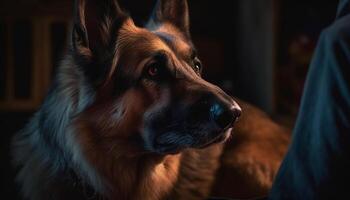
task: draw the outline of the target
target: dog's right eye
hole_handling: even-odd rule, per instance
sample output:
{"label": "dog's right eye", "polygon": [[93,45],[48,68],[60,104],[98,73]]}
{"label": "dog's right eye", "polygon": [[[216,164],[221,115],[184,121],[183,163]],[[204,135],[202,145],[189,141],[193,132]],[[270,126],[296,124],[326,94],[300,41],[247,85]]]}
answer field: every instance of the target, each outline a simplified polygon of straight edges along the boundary
{"label": "dog's right eye", "polygon": [[159,53],[157,54],[156,54],[144,68],[144,72],[143,73],[144,77],[152,80],[157,81],[165,80],[167,77],[167,63],[166,57],[164,53]]}
{"label": "dog's right eye", "polygon": [[156,62],[149,64],[146,68],[145,72],[145,76],[146,78],[154,80],[158,80],[160,78],[160,74],[163,73],[164,69],[163,68],[159,62]]}
{"label": "dog's right eye", "polygon": [[159,70],[160,70],[158,65],[157,64],[153,64],[149,66],[147,72],[150,77],[155,77],[159,74]]}

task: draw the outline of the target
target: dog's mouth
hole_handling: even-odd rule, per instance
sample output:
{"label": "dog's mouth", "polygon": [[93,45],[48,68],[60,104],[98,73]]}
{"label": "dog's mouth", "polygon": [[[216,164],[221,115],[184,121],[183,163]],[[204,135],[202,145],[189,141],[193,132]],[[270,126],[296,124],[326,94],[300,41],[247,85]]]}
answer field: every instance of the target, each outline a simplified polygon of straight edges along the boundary
{"label": "dog's mouth", "polygon": [[208,143],[203,144],[198,147],[199,148],[201,149],[206,148],[212,145],[220,143],[224,143],[231,137],[233,128],[230,128],[226,130],[222,133],[218,135],[212,139],[207,142]]}
{"label": "dog's mouth", "polygon": [[160,143],[156,145],[155,149],[157,153],[164,154],[176,154],[180,153],[184,150],[189,148],[202,149],[209,147],[215,144],[224,143],[231,137],[233,128],[228,128],[222,132],[218,132],[210,135],[216,135],[213,137],[214,136],[207,138],[202,138],[198,135],[197,137],[188,135],[180,140],[175,142],[164,143]]}

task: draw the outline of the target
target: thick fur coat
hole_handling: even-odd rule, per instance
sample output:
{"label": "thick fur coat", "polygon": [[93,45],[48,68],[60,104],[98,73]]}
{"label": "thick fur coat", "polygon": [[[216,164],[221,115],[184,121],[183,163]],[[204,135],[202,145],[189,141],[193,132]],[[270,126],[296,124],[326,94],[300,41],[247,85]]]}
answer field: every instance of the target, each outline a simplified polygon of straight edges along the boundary
{"label": "thick fur coat", "polygon": [[[187,1],[183,0],[159,0],[152,16],[146,28],[136,27],[131,18],[122,11],[114,0],[97,1],[91,0],[77,0],[70,50],[62,61],[50,91],[43,104],[24,129],[13,138],[13,161],[18,172],[16,180],[20,184],[23,197],[34,200],[125,199],[205,199],[211,196],[220,196],[240,198],[261,196],[267,194],[289,143],[289,132],[278,125],[256,108],[244,102],[233,99],[216,86],[207,82],[201,78],[201,64],[190,39]],[[234,123],[241,110],[238,104],[242,107],[243,113],[238,122]]]}

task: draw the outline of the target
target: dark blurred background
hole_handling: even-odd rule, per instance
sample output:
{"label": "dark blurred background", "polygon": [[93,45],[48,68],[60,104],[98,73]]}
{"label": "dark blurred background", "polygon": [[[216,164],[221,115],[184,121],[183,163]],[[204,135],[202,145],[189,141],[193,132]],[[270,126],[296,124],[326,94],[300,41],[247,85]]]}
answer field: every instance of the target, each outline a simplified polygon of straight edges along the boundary
{"label": "dark blurred background", "polygon": [[[191,31],[193,38],[205,67],[204,71],[206,79],[219,85],[232,94],[256,105],[270,114],[277,120],[287,126],[292,127],[297,113],[308,66],[320,32],[334,20],[338,0],[310,0],[306,1],[290,0],[190,0]],[[1,179],[3,187],[2,197],[11,197],[5,199],[15,199],[18,193],[13,182],[13,171],[10,166],[9,146],[12,135],[24,126],[30,117],[40,104],[47,91],[58,63],[63,56],[69,36],[71,17],[71,0],[0,0],[0,134],[1,140],[0,155]],[[120,0],[123,7],[130,11],[136,23],[142,26],[145,22],[156,0]]]}

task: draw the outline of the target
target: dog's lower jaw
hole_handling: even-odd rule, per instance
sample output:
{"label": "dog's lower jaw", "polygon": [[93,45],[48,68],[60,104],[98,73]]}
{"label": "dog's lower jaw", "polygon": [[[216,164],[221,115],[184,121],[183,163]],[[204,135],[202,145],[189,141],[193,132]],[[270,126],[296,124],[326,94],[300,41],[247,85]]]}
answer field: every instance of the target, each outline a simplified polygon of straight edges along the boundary
{"label": "dog's lower jaw", "polygon": [[225,130],[225,132],[221,134],[216,137],[211,141],[206,144],[205,144],[199,148],[206,148],[214,144],[224,143],[231,137],[232,133],[232,128],[228,128],[230,129]]}

